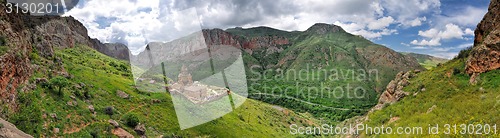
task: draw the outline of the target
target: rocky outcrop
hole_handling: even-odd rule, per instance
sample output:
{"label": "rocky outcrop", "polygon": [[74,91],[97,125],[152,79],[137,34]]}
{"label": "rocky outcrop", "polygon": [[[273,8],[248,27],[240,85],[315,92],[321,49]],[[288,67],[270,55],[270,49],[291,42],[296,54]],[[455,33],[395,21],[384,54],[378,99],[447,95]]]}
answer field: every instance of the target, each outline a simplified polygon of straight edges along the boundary
{"label": "rocky outcrop", "polygon": [[12,124],[0,118],[0,138],[33,138],[33,137],[19,130]]}
{"label": "rocky outcrop", "polygon": [[314,33],[322,35],[323,34],[338,32],[345,32],[340,26],[328,24],[322,23],[317,23],[315,24],[306,30],[306,32]]}
{"label": "rocky outcrop", "polygon": [[226,31],[219,29],[205,29],[202,31],[207,45],[230,45],[245,50],[247,53],[252,54],[254,50],[264,48],[266,49],[268,54],[271,54],[275,52],[280,52],[285,49],[279,46],[290,44],[292,43],[286,37],[277,35],[249,36],[245,37],[237,35],[232,34]]}
{"label": "rocky outcrop", "polygon": [[108,56],[119,59],[128,61],[129,59],[130,51],[126,45],[119,43],[101,43],[99,40],[95,39],[91,39],[92,43],[88,46],[90,46],[94,49]]}
{"label": "rocky outcrop", "polygon": [[[27,83],[27,81],[34,72],[29,57],[30,55],[35,54],[50,59],[54,59],[54,50],[74,47],[79,44],[89,46],[107,55],[121,59],[128,59],[128,47],[118,44],[103,44],[95,39],[91,39],[88,35],[87,30],[81,23],[72,17],[42,16],[31,16],[27,14],[17,13],[6,13],[5,1],[1,1],[0,10],[0,38],[2,39],[0,47],[4,49],[0,56],[0,103],[6,105],[15,111],[17,107],[14,101],[17,95],[17,91],[22,85]],[[64,70],[59,72],[64,74]]]}
{"label": "rocky outcrop", "polygon": [[32,46],[31,33],[26,25],[29,22],[25,22],[25,18],[29,16],[25,14],[10,14],[6,13],[5,4],[2,3],[0,6],[0,36],[5,42],[1,47],[7,49],[0,57],[0,105],[7,105],[11,109],[16,110],[16,106],[15,101],[17,94],[17,90],[22,84],[26,83],[28,79],[33,72],[30,66],[30,61],[27,57],[28,53],[32,51]]}
{"label": "rocky outcrop", "polygon": [[[221,50],[213,46],[218,45],[223,45],[232,46],[243,50],[251,55],[252,55],[256,49],[264,50],[266,54],[270,54],[283,51],[284,49],[283,45],[292,44],[287,37],[275,35],[257,36],[244,36],[236,35],[220,29],[204,29],[200,32],[197,32],[179,39],[177,39],[167,43],[163,43],[153,42],[149,43],[145,50],[137,55],[130,57],[132,63],[137,63],[136,66],[144,67],[152,65],[147,65],[152,60],[152,64],[157,65],[162,62],[157,59],[166,59],[179,58],[172,55],[178,55],[191,54],[190,58],[196,55],[200,55],[206,52],[206,48],[210,47],[214,51]],[[150,55],[155,58],[149,58]],[[166,50],[169,53],[165,53]],[[168,54],[170,53],[174,53],[176,54]]]}
{"label": "rocky outcrop", "polygon": [[500,0],[492,0],[489,6],[488,12],[486,14],[483,19],[478,25],[475,31],[475,35],[474,46],[470,54],[470,56],[466,64],[466,72],[471,75],[474,75],[471,78],[471,83],[475,82],[475,78],[477,78],[478,74],[500,68]]}
{"label": "rocky outcrop", "polygon": [[398,101],[409,94],[409,92],[406,92],[402,90],[404,87],[409,85],[410,84],[409,79],[413,77],[414,76],[413,72],[409,71],[410,72],[401,72],[396,75],[395,79],[390,82],[387,86],[385,91],[382,94],[379,99],[379,100],[378,104],[373,108],[376,110],[382,109],[386,104],[391,104]]}

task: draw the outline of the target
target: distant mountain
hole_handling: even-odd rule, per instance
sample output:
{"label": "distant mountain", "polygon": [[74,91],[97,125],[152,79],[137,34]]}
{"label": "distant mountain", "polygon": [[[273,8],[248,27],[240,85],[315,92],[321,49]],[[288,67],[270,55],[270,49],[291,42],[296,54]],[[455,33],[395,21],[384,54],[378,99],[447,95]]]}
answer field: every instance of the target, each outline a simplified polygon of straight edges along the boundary
{"label": "distant mountain", "polygon": [[[185,41],[197,35],[202,35],[209,48],[218,45],[227,45],[243,50],[242,54],[246,67],[249,86],[249,97],[255,99],[282,106],[301,112],[309,112],[318,117],[327,118],[334,120],[342,120],[350,116],[362,114],[369,108],[376,104],[379,93],[383,91],[388,83],[399,72],[425,68],[421,67],[415,58],[401,54],[384,46],[376,44],[358,36],[350,34],[340,27],[335,25],[321,23],[317,23],[305,31],[295,31],[291,32],[265,27],[258,27],[245,29],[238,27],[225,30],[217,29],[205,29],[200,32],[166,43],[150,43],[147,48],[155,50],[145,51],[131,58],[132,62],[148,64],[149,54],[153,55],[154,65],[159,65],[161,61],[155,60],[173,58],[171,54],[166,54],[160,51],[168,51],[174,53],[181,53],[198,45],[200,41]],[[311,91],[306,88],[322,88],[327,87],[329,91]],[[205,64],[193,64],[189,66],[195,70]],[[360,98],[347,97],[357,94],[364,96]],[[203,54],[191,57],[197,59],[202,59]],[[316,108],[317,104],[328,108]],[[215,49],[211,51],[216,53],[222,49]],[[281,88],[277,91],[268,88]],[[337,97],[331,97],[336,94],[343,96]],[[321,98],[321,94],[330,94]],[[307,72],[300,75],[300,71]],[[160,72],[158,67],[155,72]],[[152,78],[155,74],[150,74]]]}
{"label": "distant mountain", "polygon": [[447,62],[449,60],[447,59],[441,58],[428,55],[425,54],[409,53],[402,52],[402,54],[416,58],[419,63],[420,64],[427,69],[430,69],[436,67],[438,64]]}
{"label": "distant mountain", "polygon": [[[35,17],[19,13],[7,13],[5,0],[0,0],[0,65],[0,102],[2,106],[0,110],[0,137],[31,137],[26,134],[36,137],[182,137],[236,137],[240,136],[257,137],[275,137],[292,136],[287,129],[290,122],[301,126],[317,124],[319,121],[310,115],[299,114],[288,109],[254,100],[247,100],[241,107],[222,117],[197,127],[184,130],[180,130],[171,96],[165,93],[148,93],[137,89],[134,85],[131,72],[131,67],[128,61],[129,51],[124,44],[104,44],[97,40],[89,37],[87,31],[83,25],[72,17],[59,17],[51,16]],[[140,123],[141,125],[132,125],[128,122]],[[165,83],[155,83],[163,87]]]}

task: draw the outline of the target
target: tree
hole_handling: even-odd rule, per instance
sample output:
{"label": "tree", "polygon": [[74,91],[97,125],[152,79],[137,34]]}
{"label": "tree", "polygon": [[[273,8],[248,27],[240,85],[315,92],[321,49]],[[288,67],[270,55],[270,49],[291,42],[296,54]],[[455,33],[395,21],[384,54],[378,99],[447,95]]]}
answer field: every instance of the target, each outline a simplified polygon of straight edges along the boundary
{"label": "tree", "polygon": [[50,80],[50,84],[53,86],[57,86],[58,88],[58,94],[62,95],[60,94],[62,94],[62,89],[67,86],[69,85],[69,81],[65,78],[61,76],[56,76],[58,77],[55,77],[51,79]]}
{"label": "tree", "polygon": [[128,113],[130,114],[126,114],[123,118],[124,121],[126,125],[128,125],[130,127],[134,127],[138,125],[139,123],[139,119],[136,114]]}

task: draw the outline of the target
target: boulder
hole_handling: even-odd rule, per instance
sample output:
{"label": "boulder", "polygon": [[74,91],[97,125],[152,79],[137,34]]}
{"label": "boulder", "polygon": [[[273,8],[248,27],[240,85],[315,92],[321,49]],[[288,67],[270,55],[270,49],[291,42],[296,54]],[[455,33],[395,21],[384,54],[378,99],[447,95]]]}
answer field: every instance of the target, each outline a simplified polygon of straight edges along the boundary
{"label": "boulder", "polygon": [[58,118],[57,115],[58,114],[52,113],[50,115],[51,118],[56,119]]}
{"label": "boulder", "polygon": [[120,138],[134,138],[134,136],[128,132],[121,128],[116,128],[112,130],[112,134],[113,134]]}
{"label": "boulder", "polygon": [[46,78],[36,78],[35,81],[36,84],[45,84],[49,82]]}
{"label": "boulder", "polygon": [[16,126],[11,123],[4,120],[0,118],[0,124],[2,124],[2,127],[0,127],[0,138],[33,138],[33,137],[27,134],[16,128]]}
{"label": "boulder", "polygon": [[95,107],[94,109],[93,105],[89,105],[88,108],[91,113],[94,113],[95,111]]}
{"label": "boulder", "polygon": [[140,124],[140,122],[134,129],[135,132],[139,135],[145,135],[146,129],[144,124]]}
{"label": "boulder", "polygon": [[53,132],[54,134],[58,134],[60,131],[60,129],[56,127],[57,128],[53,128]]}
{"label": "boulder", "polygon": [[128,99],[129,97],[130,96],[126,93],[120,90],[117,90],[117,93],[116,93],[118,97],[125,99]]}
{"label": "boulder", "polygon": [[113,126],[113,127],[118,128],[120,127],[119,123],[114,120],[111,119],[107,121]]}

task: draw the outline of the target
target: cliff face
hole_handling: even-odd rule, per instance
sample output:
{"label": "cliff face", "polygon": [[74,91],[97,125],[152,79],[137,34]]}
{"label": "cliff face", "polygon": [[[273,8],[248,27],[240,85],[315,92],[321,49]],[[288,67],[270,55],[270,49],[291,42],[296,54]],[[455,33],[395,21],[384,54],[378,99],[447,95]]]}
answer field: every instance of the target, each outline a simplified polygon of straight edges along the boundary
{"label": "cliff face", "polygon": [[284,45],[291,44],[288,38],[281,36],[260,36],[248,37],[244,37],[227,32],[220,29],[206,29],[202,31],[207,45],[230,45],[245,50],[247,53],[252,54],[254,50],[262,48],[268,49],[268,53],[280,52],[284,49],[279,46]]}
{"label": "cliff face", "polygon": [[488,11],[481,22],[478,25],[475,31],[475,37],[474,46],[470,54],[470,56],[466,64],[466,72],[471,75],[473,75],[471,82],[474,82],[475,77],[480,73],[481,73],[500,68],[500,0],[492,0],[489,7]]}
{"label": "cliff face", "polygon": [[40,16],[30,16],[26,14],[10,13],[6,13],[5,4],[1,4],[0,9],[0,68],[0,103],[8,105],[12,109],[16,109],[15,99],[17,95],[17,91],[22,89],[23,84],[26,84],[32,73],[36,71],[32,66],[29,58],[33,53],[48,59],[53,59],[55,47],[60,49],[73,47],[77,44],[87,45],[107,55],[121,59],[128,59],[128,47],[118,44],[103,44],[95,39],[91,39],[87,33],[87,29],[78,21],[72,17]]}
{"label": "cliff face", "polygon": [[102,53],[111,57],[123,60],[127,60],[128,62],[129,58],[130,52],[127,46],[123,44],[119,43],[101,43],[99,40],[95,39],[91,39],[91,44],[88,46],[90,46],[94,49]]}
{"label": "cliff face", "polygon": [[28,79],[33,71],[30,66],[30,61],[27,57],[28,53],[32,51],[32,42],[31,37],[32,33],[30,32],[25,19],[28,15],[20,14],[7,14],[5,11],[5,7],[3,3],[0,7],[0,29],[0,36],[2,39],[2,43],[1,47],[3,52],[0,53],[0,103],[3,105],[8,105],[10,109],[16,109],[15,101],[17,94],[17,90],[20,85],[25,83]]}
{"label": "cliff face", "polygon": [[[177,39],[167,43],[159,43],[153,42],[148,44],[147,49],[151,50],[146,50],[130,58],[132,62],[139,66],[149,66],[150,59],[149,54],[153,57],[152,62],[156,65],[161,63],[160,59],[168,60],[176,57],[172,55],[181,55],[186,54],[192,52],[190,57],[194,57],[199,55],[203,53],[203,49],[209,47],[216,45],[226,45],[235,47],[244,51],[250,54],[253,54],[255,50],[260,50],[264,49],[264,53],[269,54],[280,52],[284,50],[283,45],[287,45],[291,43],[288,38],[281,36],[261,36],[247,37],[236,35],[220,29],[205,29],[200,32],[197,32],[179,39]],[[219,50],[218,48],[213,50]]]}

